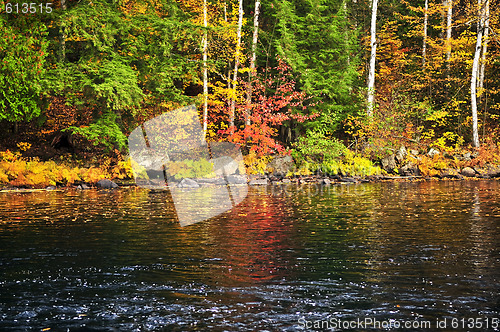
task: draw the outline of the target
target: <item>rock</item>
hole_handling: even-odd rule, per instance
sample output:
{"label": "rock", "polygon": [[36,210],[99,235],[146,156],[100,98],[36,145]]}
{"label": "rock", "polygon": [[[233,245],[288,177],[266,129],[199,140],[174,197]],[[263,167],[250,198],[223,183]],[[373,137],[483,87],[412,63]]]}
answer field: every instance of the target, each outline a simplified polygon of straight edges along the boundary
{"label": "rock", "polygon": [[468,153],[464,153],[462,156],[462,160],[466,161],[470,161],[472,160],[471,156],[472,157],[470,152],[466,152]]}
{"label": "rock", "polygon": [[91,189],[87,184],[83,183],[82,185],[81,183],[81,189],[84,190]]}
{"label": "rock", "polygon": [[96,185],[98,188],[105,189],[111,189],[118,188],[118,185],[114,182],[108,179],[102,179],[98,181]]}
{"label": "rock", "polygon": [[189,178],[183,178],[178,185],[179,188],[197,188],[201,186],[195,181]]}
{"label": "rock", "polygon": [[402,175],[407,176],[412,176],[410,175],[418,176],[420,175],[420,171],[418,167],[414,164],[411,162],[409,162],[403,166],[399,169],[399,173]]}
{"label": "rock", "polygon": [[441,178],[454,178],[458,179],[462,178],[462,174],[461,176],[457,169],[446,169],[442,170],[439,176]]}
{"label": "rock", "polygon": [[321,180],[321,183],[324,185],[329,185],[331,184],[331,180],[327,178],[325,178]]}
{"label": "rock", "polygon": [[381,160],[382,166],[382,168],[388,172],[393,172],[396,167],[397,167],[394,154],[386,157]]}
{"label": "rock", "polygon": [[291,182],[291,180],[289,179],[283,179],[282,182],[286,184],[292,183]]}
{"label": "rock", "polygon": [[476,176],[476,174],[475,170],[469,167],[464,167],[466,168],[462,169],[461,174],[467,177],[472,177]]}
{"label": "rock", "polygon": [[419,155],[419,151],[414,149],[411,149],[410,152],[411,155],[415,156]]}
{"label": "rock", "polygon": [[272,172],[275,175],[281,176],[285,176],[290,172],[294,165],[293,159],[291,156],[287,155],[285,156],[281,156],[275,157],[272,161],[268,163],[267,167],[271,173]]}
{"label": "rock", "polygon": [[406,149],[404,145],[403,144],[397,152],[396,151],[395,158],[398,163],[402,163],[405,159],[407,155],[408,154]]}
{"label": "rock", "polygon": [[341,182],[352,183],[356,183],[357,181],[357,180],[351,177],[343,177],[345,178],[341,178],[340,181]]}
{"label": "rock", "polygon": [[49,186],[44,189],[48,190],[54,190],[57,188],[54,186]]}
{"label": "rock", "polygon": [[268,183],[268,179],[266,178],[262,178],[264,179],[255,179],[250,181],[249,184],[250,185],[267,185]]}
{"label": "rock", "polygon": [[230,175],[226,177],[226,179],[228,184],[245,184],[247,183],[247,179],[245,175]]}
{"label": "rock", "polygon": [[432,158],[433,157],[436,155],[439,155],[440,153],[440,151],[434,148],[432,148],[428,151],[427,155]]}
{"label": "rock", "polygon": [[219,176],[235,174],[238,172],[239,166],[238,162],[232,158],[228,156],[224,156],[217,158],[209,160],[214,164],[214,171],[217,177],[218,176]]}
{"label": "rock", "polygon": [[494,178],[500,176],[500,166],[490,165],[486,165],[485,167],[481,168],[477,166],[474,167],[474,170],[480,175],[484,177]]}
{"label": "rock", "polygon": [[218,177],[216,178],[200,178],[195,180],[198,184],[203,185],[207,184],[214,185],[225,185],[226,183],[226,182],[223,177]]}

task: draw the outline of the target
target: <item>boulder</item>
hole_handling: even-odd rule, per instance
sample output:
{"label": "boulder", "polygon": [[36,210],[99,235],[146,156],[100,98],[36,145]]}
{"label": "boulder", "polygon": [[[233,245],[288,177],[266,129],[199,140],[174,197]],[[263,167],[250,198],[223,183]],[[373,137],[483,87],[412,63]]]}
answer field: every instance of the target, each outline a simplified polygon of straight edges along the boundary
{"label": "boulder", "polygon": [[96,185],[98,188],[105,189],[111,189],[118,188],[118,185],[114,182],[108,179],[102,179],[98,181]]}
{"label": "boulder", "polygon": [[209,160],[214,164],[214,171],[217,177],[218,176],[219,176],[235,174],[238,172],[239,166],[238,162],[232,158],[228,156],[224,156],[217,158]]}
{"label": "boulder", "polygon": [[226,177],[226,179],[228,184],[245,184],[247,183],[247,179],[245,175],[230,175]]}
{"label": "boulder", "polygon": [[325,178],[321,180],[321,184],[325,185],[329,185],[331,184],[331,180],[327,178]]}
{"label": "boulder", "polygon": [[250,181],[249,184],[250,185],[267,185],[268,183],[268,179],[266,178],[262,178],[264,179],[255,179]]}
{"label": "boulder", "polygon": [[418,176],[420,175],[420,171],[418,167],[414,164],[411,162],[409,162],[403,166],[399,169],[399,173],[402,175],[407,176]]}
{"label": "boulder", "polygon": [[197,188],[201,186],[195,181],[191,179],[187,178],[183,178],[178,185],[179,188]]}
{"label": "boulder", "polygon": [[54,190],[57,188],[54,186],[49,186],[44,189],[48,190]]}
{"label": "boulder", "polygon": [[440,151],[434,148],[432,148],[428,151],[427,155],[432,158],[433,157],[436,155],[439,155],[440,153]]}
{"label": "boulder", "polygon": [[291,180],[290,179],[284,179],[281,181],[285,184],[287,184],[291,183]]}
{"label": "boulder", "polygon": [[341,178],[340,181],[341,182],[350,183],[354,183],[358,182],[357,180],[351,177],[343,177],[345,178]]}
{"label": "boulder", "polygon": [[394,155],[391,155],[386,157],[381,160],[382,168],[388,172],[393,172],[396,167],[397,167],[395,157]]}
{"label": "boulder", "polygon": [[500,166],[492,165],[485,165],[487,166],[480,168],[482,167],[475,166],[474,169],[478,174],[484,177],[494,178],[500,176]]}
{"label": "boulder", "polygon": [[289,171],[293,168],[294,164],[293,159],[291,156],[287,155],[285,156],[279,156],[275,157],[272,161],[268,163],[267,168],[274,174],[278,176],[286,176]]}
{"label": "boulder", "polygon": [[419,155],[419,151],[414,149],[411,149],[410,152],[410,154],[414,156],[418,156]]}
{"label": "boulder", "polygon": [[441,178],[453,178],[460,179],[464,177],[455,169],[451,169],[450,168],[442,170],[439,176]]}
{"label": "boulder", "polygon": [[402,163],[405,159],[407,155],[408,154],[406,149],[404,145],[403,144],[397,152],[396,151],[395,158],[398,163]]}
{"label": "boulder", "polygon": [[475,170],[470,167],[464,167],[466,168],[462,169],[461,174],[464,176],[468,177],[472,177],[476,176],[476,174]]}

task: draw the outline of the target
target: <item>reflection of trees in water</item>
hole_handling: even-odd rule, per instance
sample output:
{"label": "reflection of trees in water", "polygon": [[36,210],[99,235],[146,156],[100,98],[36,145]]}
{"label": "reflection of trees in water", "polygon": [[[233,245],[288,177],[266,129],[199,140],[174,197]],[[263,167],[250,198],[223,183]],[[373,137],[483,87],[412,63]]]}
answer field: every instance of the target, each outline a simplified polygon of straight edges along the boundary
{"label": "reflection of trees in water", "polygon": [[[229,279],[236,285],[252,283],[282,278],[289,275],[288,267],[291,259],[290,253],[294,245],[291,241],[291,236],[294,231],[293,221],[288,219],[289,211],[286,203],[272,196],[261,193],[257,194],[253,192],[248,195],[243,204],[239,205],[225,216],[207,225],[211,237],[213,241],[209,249],[209,256],[221,259],[221,264],[217,266],[218,271],[223,273],[215,277],[224,279],[225,284]],[[223,270],[219,271],[222,265]]]}
{"label": "reflection of trees in water", "polygon": [[[400,285],[391,289],[381,290],[379,297],[395,299],[403,307],[406,302],[414,304],[413,290],[423,291],[429,299],[434,297],[433,293],[441,294],[440,298],[451,299],[445,304],[450,308],[465,310],[471,299],[464,299],[464,303],[457,303],[455,297],[458,290],[449,285],[460,285],[463,278],[477,278],[485,288],[478,287],[475,296],[492,296],[487,280],[481,279],[483,274],[495,277],[483,269],[497,265],[499,241],[498,227],[495,223],[494,213],[499,214],[497,203],[500,199],[498,182],[490,181],[459,182],[455,181],[430,181],[414,183],[394,183],[384,186],[378,197],[380,205],[369,224],[370,234],[367,238],[371,252],[370,266],[373,271],[367,280],[380,285]],[[422,298],[421,307],[443,309],[444,303],[431,303]]]}

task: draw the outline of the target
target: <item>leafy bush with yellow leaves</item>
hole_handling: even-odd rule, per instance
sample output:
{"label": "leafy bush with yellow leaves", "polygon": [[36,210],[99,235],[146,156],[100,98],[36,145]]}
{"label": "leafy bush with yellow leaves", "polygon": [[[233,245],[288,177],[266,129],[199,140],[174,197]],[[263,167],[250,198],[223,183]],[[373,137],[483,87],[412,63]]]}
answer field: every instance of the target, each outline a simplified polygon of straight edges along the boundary
{"label": "leafy bush with yellow leaves", "polygon": [[37,158],[26,159],[21,157],[20,153],[7,150],[0,153],[0,184],[7,184],[18,187],[28,187],[41,188],[49,186],[62,185],[68,186],[82,181],[93,184],[104,178],[121,179],[133,177],[132,169],[129,162],[119,161],[116,165],[112,167],[108,164],[101,167],[80,168],[70,166],[64,163],[58,164],[53,161],[42,162]]}

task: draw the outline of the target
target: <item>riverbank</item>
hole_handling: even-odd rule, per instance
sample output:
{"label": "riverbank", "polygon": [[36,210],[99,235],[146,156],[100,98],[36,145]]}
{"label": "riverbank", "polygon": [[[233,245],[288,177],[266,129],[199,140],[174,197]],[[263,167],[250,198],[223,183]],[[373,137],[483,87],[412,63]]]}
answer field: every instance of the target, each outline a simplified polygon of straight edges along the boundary
{"label": "riverbank", "polygon": [[[415,150],[408,150],[402,145],[396,152],[376,161],[370,160],[347,150],[342,157],[329,163],[297,162],[290,155],[267,157],[265,161],[245,158],[242,162],[219,160],[215,159],[204,163],[210,166],[210,172],[197,170],[196,163],[184,161],[169,163],[166,169],[169,183],[181,187],[195,187],[213,184],[246,184],[250,185],[287,184],[306,184],[311,183],[325,185],[387,181],[421,181],[438,180],[491,179],[500,178],[500,166],[495,155],[482,152],[443,153],[431,147],[425,154]],[[63,188],[88,189],[92,188],[109,189],[127,186],[136,186],[133,168],[129,160],[121,158],[108,159],[104,158],[97,165],[83,165],[66,160],[56,161],[41,161],[37,158],[25,158],[20,152],[0,151],[0,190],[41,189],[53,190]],[[146,176],[145,181],[139,185],[153,185],[163,181],[163,177],[155,179]],[[211,175],[209,180],[204,174],[212,173],[210,161],[214,165],[217,176]],[[226,177],[222,179],[222,168],[224,173]]]}

